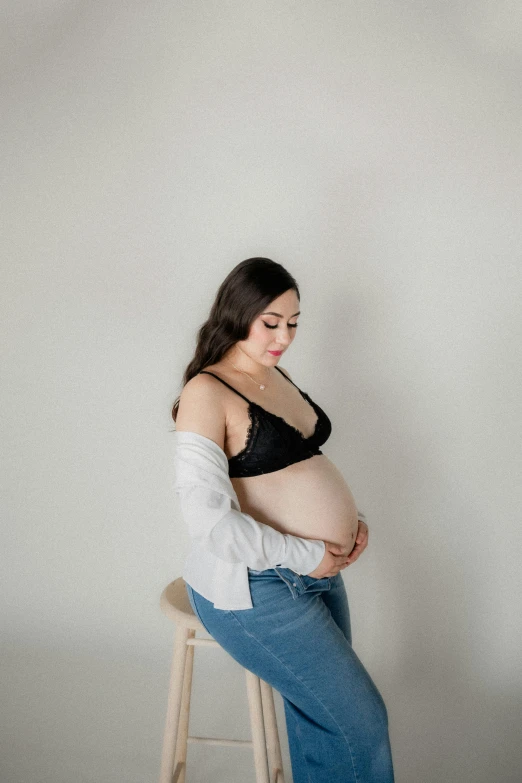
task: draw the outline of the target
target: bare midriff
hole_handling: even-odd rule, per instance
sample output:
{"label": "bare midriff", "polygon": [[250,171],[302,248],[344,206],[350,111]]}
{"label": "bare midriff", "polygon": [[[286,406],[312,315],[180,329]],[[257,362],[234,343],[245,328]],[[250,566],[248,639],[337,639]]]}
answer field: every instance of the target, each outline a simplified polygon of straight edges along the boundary
{"label": "bare midriff", "polygon": [[352,494],[341,473],[325,454],[314,456],[273,472],[244,478],[231,478],[242,511],[251,515],[254,519],[269,525],[282,532],[313,539],[321,539],[347,547],[351,551],[354,545],[358,527],[357,508]]}

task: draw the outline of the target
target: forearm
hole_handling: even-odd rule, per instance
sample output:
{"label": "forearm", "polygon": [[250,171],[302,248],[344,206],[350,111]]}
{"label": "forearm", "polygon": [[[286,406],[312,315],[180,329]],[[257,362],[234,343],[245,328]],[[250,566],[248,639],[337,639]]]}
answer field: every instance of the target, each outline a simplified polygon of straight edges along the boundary
{"label": "forearm", "polygon": [[325,547],[324,541],[317,539],[308,539],[280,532],[269,525],[257,521],[250,515],[235,509],[229,497],[214,490],[201,486],[177,489],[183,517],[191,537],[200,546],[226,562],[243,562],[252,569],[263,570],[277,566],[288,567],[300,574],[307,574],[314,570],[323,558]]}

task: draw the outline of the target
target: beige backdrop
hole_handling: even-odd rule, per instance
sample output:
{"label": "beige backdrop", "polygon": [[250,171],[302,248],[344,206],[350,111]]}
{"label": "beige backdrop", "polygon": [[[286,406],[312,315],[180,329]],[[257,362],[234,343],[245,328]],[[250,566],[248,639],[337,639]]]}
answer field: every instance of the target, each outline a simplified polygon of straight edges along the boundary
{"label": "beige backdrop", "polygon": [[[2,311],[2,488],[3,624],[1,780],[7,783],[150,783],[157,781],[173,630],[158,607],[161,588],[179,574],[189,542],[172,493],[171,405],[218,285],[235,263],[257,254],[285,264],[302,286],[302,325],[285,363],[299,385],[324,407],[334,423],[326,451],[343,472],[370,525],[370,546],[344,574],[351,605],[354,646],[386,699],[398,783],[513,783],[521,778],[521,412],[520,371],[521,183],[521,6],[501,0],[461,4],[333,1],[59,2],[4,2],[1,57]],[[223,653],[197,652],[191,730],[195,734],[249,738],[246,694],[235,663]],[[191,746],[192,781],[253,781],[250,750]],[[291,782],[287,744],[284,767]]]}

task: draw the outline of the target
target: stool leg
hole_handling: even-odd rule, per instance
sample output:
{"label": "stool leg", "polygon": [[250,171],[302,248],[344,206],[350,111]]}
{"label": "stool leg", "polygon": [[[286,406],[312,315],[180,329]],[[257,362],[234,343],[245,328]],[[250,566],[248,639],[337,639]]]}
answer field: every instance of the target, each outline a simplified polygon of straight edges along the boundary
{"label": "stool leg", "polygon": [[176,748],[176,744],[179,722],[183,681],[187,648],[186,643],[190,629],[185,625],[178,623],[176,628],[170,678],[166,719],[164,733],[160,778],[160,783],[172,783],[173,775],[173,766]]}
{"label": "stool leg", "polygon": [[[175,783],[185,783],[186,773],[187,749],[187,742],[189,725],[191,692],[194,656],[195,649],[193,645],[187,645],[183,683],[178,732],[176,744],[176,750],[174,764],[175,773],[179,771],[179,775],[174,777]],[[196,634],[195,629],[189,629],[187,638],[194,638]]]}
{"label": "stool leg", "polygon": [[273,783],[284,783],[284,779],[282,758],[273,693],[272,685],[260,678],[261,693],[262,699],[265,728],[267,742],[268,756]]}
{"label": "stool leg", "polygon": [[251,723],[254,757],[256,776],[256,783],[270,783],[265,733],[262,702],[261,698],[260,681],[259,677],[249,670],[245,668],[248,699]]}

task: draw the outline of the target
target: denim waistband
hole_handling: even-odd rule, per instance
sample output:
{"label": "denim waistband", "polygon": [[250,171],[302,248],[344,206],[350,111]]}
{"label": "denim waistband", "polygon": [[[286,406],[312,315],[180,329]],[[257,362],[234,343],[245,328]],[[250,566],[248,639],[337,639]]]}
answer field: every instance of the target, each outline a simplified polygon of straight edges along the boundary
{"label": "denim waistband", "polygon": [[331,586],[331,577],[316,578],[298,573],[289,568],[277,566],[271,569],[257,570],[248,568],[249,577],[254,580],[273,577],[277,575],[288,587],[294,599],[306,592],[319,592],[329,590]]}

